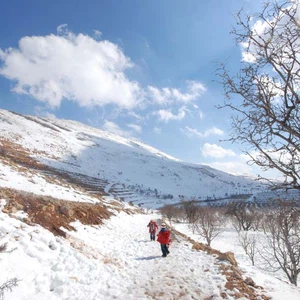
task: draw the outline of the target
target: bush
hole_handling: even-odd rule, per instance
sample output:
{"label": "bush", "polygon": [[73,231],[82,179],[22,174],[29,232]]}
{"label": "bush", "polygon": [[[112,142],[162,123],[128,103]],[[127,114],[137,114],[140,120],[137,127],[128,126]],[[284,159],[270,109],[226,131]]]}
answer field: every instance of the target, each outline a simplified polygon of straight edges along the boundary
{"label": "bush", "polygon": [[0,286],[0,300],[4,300],[4,292],[9,291],[11,292],[13,288],[17,286],[19,281],[17,278],[13,278],[11,279],[10,279],[6,282]]}

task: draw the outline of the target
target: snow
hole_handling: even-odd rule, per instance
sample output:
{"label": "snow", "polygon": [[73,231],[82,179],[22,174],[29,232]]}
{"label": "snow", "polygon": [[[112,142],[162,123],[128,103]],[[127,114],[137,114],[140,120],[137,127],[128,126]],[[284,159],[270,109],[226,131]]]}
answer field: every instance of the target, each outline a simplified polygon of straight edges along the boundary
{"label": "snow", "polygon": [[[143,197],[143,207],[157,208],[166,203],[177,202],[181,199],[178,195],[183,195],[185,199],[194,198],[205,200],[209,197],[213,199],[215,197],[221,198],[233,194],[253,194],[265,190],[265,186],[245,177],[231,175],[211,168],[207,166],[185,163],[141,142],[124,138],[74,121],[54,119],[45,119],[29,116],[23,116],[0,109],[0,130],[2,139],[14,142],[29,150],[33,158],[48,166],[65,171],[82,174],[105,180],[111,185],[122,186],[123,191],[111,189],[114,197],[123,197],[127,201],[132,201],[137,204],[142,202],[139,198]],[[158,199],[157,195],[170,195],[174,198]]]}
{"label": "snow", "polygon": [[123,213],[109,220],[105,226],[99,227],[84,226],[79,223],[75,224],[77,232],[71,232],[68,240],[56,237],[41,227],[35,226],[31,227],[1,212],[0,217],[0,227],[2,235],[2,243],[7,242],[10,249],[17,248],[10,253],[1,253],[1,268],[0,283],[16,276],[20,281],[18,286],[11,292],[5,294],[5,299],[61,299],[147,299],[170,299],[181,294],[186,295],[183,299],[192,299],[214,295],[219,299],[219,286],[224,286],[225,280],[223,276],[218,274],[218,267],[214,265],[215,259],[207,254],[191,250],[191,245],[174,242],[171,249],[172,255],[166,258],[162,258],[158,242],[150,242],[146,226],[149,216],[145,215],[127,215]]}
{"label": "snow", "polygon": [[[11,217],[0,211],[0,227],[1,237],[0,244],[7,243],[9,253],[0,253],[0,259],[1,270],[0,277],[0,285],[11,278],[16,277],[20,280],[17,287],[5,293],[5,300],[36,300],[40,299],[51,300],[71,300],[150,299],[202,299],[213,296],[213,299],[222,299],[219,292],[226,291],[225,285],[226,280],[219,270],[214,257],[203,252],[192,250],[190,243],[175,238],[170,248],[170,253],[167,258],[162,258],[159,243],[150,240],[147,225],[150,219],[160,220],[160,215],[128,215],[123,212],[108,220],[101,226],[85,226],[77,222],[73,224],[77,231],[68,232],[68,238],[55,237],[52,233],[39,226],[29,226],[21,221],[22,216]],[[293,300],[299,299],[300,295],[299,289],[256,268],[251,268],[246,260],[238,256],[239,265],[256,283],[264,287],[266,294],[276,300],[288,299]],[[226,246],[227,250],[236,246],[234,242],[229,244],[226,236],[213,245],[219,247]],[[191,234],[186,227],[185,232]],[[2,199],[2,206],[6,203]],[[175,226],[184,227],[184,225]]]}
{"label": "snow", "polygon": [[43,177],[41,173],[33,173],[28,170],[27,172],[22,172],[9,166],[4,164],[0,160],[0,187],[14,188],[15,189],[33,193],[39,195],[47,196],[51,196],[57,199],[61,199],[69,201],[90,202],[94,203],[98,201],[97,200],[84,194],[74,190],[72,187],[65,187],[60,184],[51,183],[46,181]]}
{"label": "snow", "polygon": [[[289,283],[285,275],[282,271],[272,272],[266,268],[259,259],[259,255],[255,255],[255,266],[252,265],[250,260],[242,248],[238,240],[238,235],[235,229],[231,227],[225,226],[224,231],[212,241],[211,246],[215,249],[225,252],[230,251],[234,253],[240,269],[253,279],[256,284],[263,287],[268,292],[268,296],[271,296],[273,300],[292,300],[300,299],[300,288],[296,287]],[[187,235],[197,242],[205,243],[204,239],[195,233],[192,233],[187,223],[173,223],[172,225],[179,231]],[[251,232],[250,230],[249,234],[261,235],[261,232]]]}
{"label": "snow", "polygon": [[[191,243],[177,236],[171,246],[169,256],[163,259],[159,243],[150,241],[147,225],[150,219],[161,220],[160,214],[139,214],[129,215],[123,212],[105,221],[103,225],[95,226],[82,225],[79,221],[72,224],[76,231],[66,231],[67,238],[57,237],[47,230],[38,225],[30,226],[23,222],[27,214],[20,211],[11,216],[2,211],[7,199],[0,199],[0,246],[7,243],[7,251],[0,254],[0,286],[8,280],[15,277],[19,279],[18,286],[4,293],[4,300],[62,300],[161,299],[165,300],[178,299],[186,300],[195,299],[222,299],[220,293],[224,291],[229,295],[233,294],[225,288],[226,278],[220,272],[217,259],[205,252],[193,250]],[[185,164],[169,157],[150,147],[97,130],[76,122],[69,121],[36,119],[60,130],[58,134],[24,117],[0,110],[1,128],[2,138],[15,139],[26,149],[36,149],[36,158],[57,168],[62,167],[72,172],[97,175],[102,168],[108,182],[105,191],[109,190],[117,183],[120,187],[125,181],[148,183],[152,189],[159,181],[162,189],[166,184],[165,192],[173,188],[175,192],[182,194],[182,187],[186,185],[185,190],[189,189],[188,181],[199,173],[205,179],[192,189],[193,193],[206,185],[213,186],[215,177],[223,179],[223,185],[232,180],[238,185],[244,183],[243,179],[219,173],[212,169]],[[0,186],[31,192],[40,195],[47,195],[67,201],[97,202],[99,200],[72,187],[55,181],[46,180],[45,175],[32,169],[19,169],[17,165],[9,165],[4,158],[0,160]],[[286,282],[282,274],[272,274],[257,267],[252,267],[249,260],[238,245],[236,233],[228,227],[225,232],[212,242],[212,247],[224,251],[233,251],[245,277],[250,277],[265,289],[265,294],[275,300],[293,300],[300,299],[300,289]],[[158,166],[165,167],[158,172],[176,172],[181,180],[165,176],[155,181]],[[187,224],[175,224],[175,228],[197,240],[200,238],[191,233]],[[117,165],[117,154],[125,160],[124,164]],[[99,149],[103,150],[95,162],[94,155]],[[152,209],[156,206],[156,202],[148,202]],[[106,201],[115,200],[111,195],[106,197]],[[220,194],[224,193],[228,187],[222,189],[220,184]],[[145,197],[140,197],[140,202],[146,202]],[[144,172],[136,172],[137,167]],[[107,162],[104,166],[101,159]],[[116,174],[122,170],[122,175]]]}

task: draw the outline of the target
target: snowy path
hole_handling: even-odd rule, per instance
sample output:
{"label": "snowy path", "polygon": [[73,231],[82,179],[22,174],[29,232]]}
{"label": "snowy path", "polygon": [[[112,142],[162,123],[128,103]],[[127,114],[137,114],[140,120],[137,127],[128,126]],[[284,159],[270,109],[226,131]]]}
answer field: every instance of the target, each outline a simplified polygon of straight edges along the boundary
{"label": "snowy path", "polygon": [[5,300],[105,300],[116,299],[120,300],[173,299],[222,299],[219,295],[225,284],[225,278],[219,274],[214,258],[202,252],[198,252],[191,249],[191,245],[186,242],[174,242],[170,248],[171,254],[166,258],[162,258],[159,243],[150,241],[146,226],[151,218],[146,215],[129,215],[121,214],[109,220],[101,227],[84,226],[76,224],[77,232],[70,232],[73,247],[63,239],[55,237],[44,229],[21,225],[20,221],[11,218],[0,212],[0,232],[9,232],[3,237],[1,242],[7,242],[10,248],[18,247],[11,253],[0,254],[0,284],[11,277],[17,277],[21,280],[18,287],[5,294]]}
{"label": "snowy path", "polygon": [[[117,217],[105,227],[95,230],[87,235],[83,232],[82,226],[78,227],[76,235],[79,238],[83,236],[90,238],[92,234],[94,238],[93,245],[107,261],[116,267],[112,272],[108,278],[102,278],[103,289],[106,289],[105,299],[204,299],[210,296],[215,295],[214,299],[221,299],[220,294],[220,286],[224,286],[225,282],[225,278],[219,274],[214,258],[204,253],[191,250],[191,245],[183,242],[179,243],[175,241],[170,249],[171,253],[167,258],[162,258],[159,243],[150,241],[146,225],[150,220],[149,216],[139,215],[134,216],[127,216]],[[90,242],[86,239],[86,243]]]}

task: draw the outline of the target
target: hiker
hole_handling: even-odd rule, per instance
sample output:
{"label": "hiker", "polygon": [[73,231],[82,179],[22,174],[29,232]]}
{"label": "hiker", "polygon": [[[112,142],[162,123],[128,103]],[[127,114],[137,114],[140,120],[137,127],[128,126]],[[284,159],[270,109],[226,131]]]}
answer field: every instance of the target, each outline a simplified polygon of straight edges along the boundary
{"label": "hiker", "polygon": [[146,226],[149,227],[150,239],[151,241],[155,241],[155,235],[157,228],[158,230],[158,226],[157,224],[154,220],[150,220],[149,224]]}
{"label": "hiker", "polygon": [[158,237],[157,240],[161,245],[162,255],[163,253],[162,257],[166,257],[170,252],[169,251],[169,246],[171,242],[171,236],[170,238],[171,232],[166,228],[166,224],[164,223],[161,224],[161,229],[158,234],[157,237]]}

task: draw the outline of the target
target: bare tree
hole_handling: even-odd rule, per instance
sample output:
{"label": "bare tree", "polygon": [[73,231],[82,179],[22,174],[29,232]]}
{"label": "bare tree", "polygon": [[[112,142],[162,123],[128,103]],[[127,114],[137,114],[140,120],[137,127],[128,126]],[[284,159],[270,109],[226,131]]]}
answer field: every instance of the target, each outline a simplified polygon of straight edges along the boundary
{"label": "bare tree", "polygon": [[246,15],[242,9],[237,15],[236,26],[232,31],[237,43],[244,49],[242,66],[237,74],[230,73],[225,62],[218,68],[217,75],[223,87],[226,98],[224,105],[220,106],[229,108],[233,111],[232,122],[232,135],[230,139],[233,142],[239,142],[248,146],[246,152],[250,158],[249,162],[256,164],[264,170],[277,169],[285,178],[284,187],[289,188],[300,188],[300,115],[299,111],[300,99],[300,41],[299,2],[290,0],[285,1],[275,0],[266,2],[261,12],[254,16]]}
{"label": "bare tree", "polygon": [[262,227],[261,225],[264,215],[264,214],[260,208],[260,210],[256,208],[255,208],[251,210],[251,213],[253,217],[252,228],[254,231],[258,231]]}
{"label": "bare tree", "polygon": [[206,240],[208,246],[210,246],[213,239],[217,237],[222,231],[224,222],[223,221],[223,217],[219,214],[217,209],[216,208],[208,207],[199,207],[198,210],[197,216],[198,216],[197,220],[194,225],[197,233]]}
{"label": "bare tree", "polygon": [[176,216],[177,212],[177,208],[174,205],[168,204],[164,205],[160,210],[160,211],[163,217],[167,218],[170,224],[172,223],[172,218]]}
{"label": "bare tree", "polygon": [[250,235],[248,231],[241,231],[240,230],[238,239],[241,246],[245,252],[248,257],[249,257],[251,261],[253,266],[255,265],[255,257],[257,253],[257,239],[256,235],[252,234]]}
{"label": "bare tree", "polygon": [[185,219],[185,213],[183,209],[181,208],[183,207],[180,207],[176,206],[175,209],[175,213],[173,219],[174,217],[175,221],[180,223],[184,221]]}
{"label": "bare tree", "polygon": [[184,201],[181,201],[181,206],[185,213],[187,221],[192,224],[197,220],[197,211],[198,207],[195,200],[186,201],[182,200]]}
{"label": "bare tree", "polygon": [[297,285],[297,279],[300,272],[300,212],[294,205],[294,203],[289,203],[280,201],[278,211],[267,217],[264,222],[266,232],[268,247],[264,247],[263,251],[261,251],[262,256],[268,264],[273,270],[280,269],[285,273],[292,284]]}
{"label": "bare tree", "polygon": [[247,209],[246,205],[242,203],[238,203],[238,204],[235,203],[228,206],[227,213],[229,215],[233,218],[234,224],[234,226],[238,232],[241,230],[247,231],[251,229],[253,225],[254,221],[256,217],[252,210],[252,213],[251,210]]}

